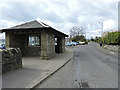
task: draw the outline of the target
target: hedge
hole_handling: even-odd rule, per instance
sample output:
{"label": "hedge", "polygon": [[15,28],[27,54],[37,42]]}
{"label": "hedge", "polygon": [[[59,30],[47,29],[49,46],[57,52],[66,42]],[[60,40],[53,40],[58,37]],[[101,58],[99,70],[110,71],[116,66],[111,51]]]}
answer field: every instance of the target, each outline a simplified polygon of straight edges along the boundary
{"label": "hedge", "polygon": [[[120,32],[109,32],[106,36],[102,37],[102,42],[103,44],[114,45],[120,45]],[[99,42],[100,41],[101,43],[101,38],[97,41]]]}

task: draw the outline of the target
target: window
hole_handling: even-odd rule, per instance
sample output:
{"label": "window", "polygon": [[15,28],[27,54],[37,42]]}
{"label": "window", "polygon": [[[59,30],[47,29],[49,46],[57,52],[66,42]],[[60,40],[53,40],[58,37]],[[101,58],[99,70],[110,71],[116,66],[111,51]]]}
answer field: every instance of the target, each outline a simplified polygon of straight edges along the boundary
{"label": "window", "polygon": [[55,38],[55,45],[57,45],[57,38]]}
{"label": "window", "polygon": [[40,35],[32,35],[34,36],[29,36],[29,46],[40,46],[41,45],[40,41],[41,43],[41,39]]}

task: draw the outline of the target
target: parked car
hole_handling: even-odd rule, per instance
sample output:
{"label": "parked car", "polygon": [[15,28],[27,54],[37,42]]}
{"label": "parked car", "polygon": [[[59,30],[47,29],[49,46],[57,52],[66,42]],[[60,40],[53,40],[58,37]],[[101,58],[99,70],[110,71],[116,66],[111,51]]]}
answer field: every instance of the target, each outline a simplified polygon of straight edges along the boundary
{"label": "parked car", "polygon": [[66,46],[75,46],[79,44],[75,42],[74,42],[68,42],[67,41]]}
{"label": "parked car", "polygon": [[1,44],[0,47],[0,49],[6,49],[5,46],[5,44]]}
{"label": "parked car", "polygon": [[67,41],[66,46],[71,46],[71,44],[72,43],[68,42]]}
{"label": "parked car", "polygon": [[84,45],[86,43],[84,42],[79,41],[79,45],[80,44]]}
{"label": "parked car", "polygon": [[79,45],[79,44],[75,42],[71,42],[74,46]]}

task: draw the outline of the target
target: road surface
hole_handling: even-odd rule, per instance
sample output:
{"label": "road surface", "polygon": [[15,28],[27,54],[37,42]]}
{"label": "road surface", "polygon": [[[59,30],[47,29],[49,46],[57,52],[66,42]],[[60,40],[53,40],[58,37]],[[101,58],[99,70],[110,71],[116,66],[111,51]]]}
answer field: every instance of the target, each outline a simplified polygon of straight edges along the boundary
{"label": "road surface", "polygon": [[[78,88],[82,86],[82,87],[97,88],[118,88],[118,57],[107,54],[99,50],[98,49],[94,44],[95,43],[91,43],[91,44],[81,46],[69,47],[69,49],[72,49],[75,53],[75,54],[72,60],[70,61],[62,68],[50,77],[42,83],[37,86],[36,88]],[[89,85],[88,86],[84,85],[85,83]]]}

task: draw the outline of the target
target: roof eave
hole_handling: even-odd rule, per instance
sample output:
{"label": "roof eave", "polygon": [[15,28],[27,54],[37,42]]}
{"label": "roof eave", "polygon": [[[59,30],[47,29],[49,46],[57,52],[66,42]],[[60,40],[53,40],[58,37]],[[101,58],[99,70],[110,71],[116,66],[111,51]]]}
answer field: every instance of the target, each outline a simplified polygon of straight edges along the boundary
{"label": "roof eave", "polygon": [[38,27],[39,28],[35,27],[37,28],[11,28],[1,29],[0,32],[2,32],[2,33],[7,31],[16,30],[22,30],[33,29],[37,29],[48,28],[46,27],[40,27],[42,28]]}

